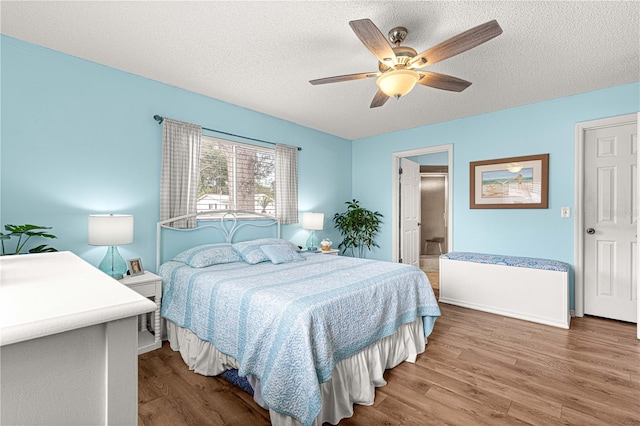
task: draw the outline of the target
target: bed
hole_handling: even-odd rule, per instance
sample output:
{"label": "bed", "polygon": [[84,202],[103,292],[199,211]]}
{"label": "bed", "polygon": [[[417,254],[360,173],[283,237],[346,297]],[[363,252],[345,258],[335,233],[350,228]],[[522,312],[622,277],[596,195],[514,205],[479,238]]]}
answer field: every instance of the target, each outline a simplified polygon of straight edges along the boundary
{"label": "bed", "polygon": [[219,229],[224,237],[222,243],[200,244],[177,254],[158,269],[163,281],[162,317],[166,320],[168,339],[173,350],[179,351],[189,368],[203,375],[218,375],[229,369],[238,369],[239,376],[246,376],[254,391],[254,400],[269,411],[273,425],[321,425],[326,422],[334,424],[353,414],[353,403],[372,405],[376,387],[385,385],[383,371],[405,361],[414,362],[418,354],[423,352],[429,335],[440,312],[430,284],[425,274],[415,267],[389,262],[301,252],[292,244],[279,238],[279,226],[275,236],[235,241],[236,231],[251,221],[239,223],[234,213],[230,226],[226,224],[227,215],[220,218]]}

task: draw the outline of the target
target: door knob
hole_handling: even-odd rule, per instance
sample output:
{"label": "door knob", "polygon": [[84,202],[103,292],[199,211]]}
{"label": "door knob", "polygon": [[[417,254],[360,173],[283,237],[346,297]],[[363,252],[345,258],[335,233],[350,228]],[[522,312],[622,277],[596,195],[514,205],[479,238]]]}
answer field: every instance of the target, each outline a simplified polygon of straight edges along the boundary
{"label": "door knob", "polygon": [[594,232],[596,232],[594,228],[587,228],[586,231],[587,234],[592,235],[596,233]]}

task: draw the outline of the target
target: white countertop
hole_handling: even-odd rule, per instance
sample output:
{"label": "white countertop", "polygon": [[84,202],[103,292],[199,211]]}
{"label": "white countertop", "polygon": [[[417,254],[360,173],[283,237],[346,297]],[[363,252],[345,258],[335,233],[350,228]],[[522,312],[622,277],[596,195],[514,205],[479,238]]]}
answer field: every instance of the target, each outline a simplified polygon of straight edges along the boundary
{"label": "white countertop", "polygon": [[56,252],[50,253],[0,256],[0,346],[10,344],[150,312],[156,310],[156,304],[100,271],[71,252]]}

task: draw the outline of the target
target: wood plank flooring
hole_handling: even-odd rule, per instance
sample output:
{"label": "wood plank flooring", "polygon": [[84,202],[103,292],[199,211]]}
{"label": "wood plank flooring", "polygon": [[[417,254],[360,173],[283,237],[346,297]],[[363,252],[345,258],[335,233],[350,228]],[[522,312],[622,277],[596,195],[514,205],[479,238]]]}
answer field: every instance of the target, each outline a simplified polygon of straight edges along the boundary
{"label": "wood plank flooring", "polygon": [[[404,363],[384,374],[388,385],[377,389],[374,406],[356,406],[354,417],[341,421],[342,425],[640,425],[640,343],[636,338],[636,325],[591,317],[573,318],[570,331],[448,305],[441,304],[442,317],[438,319],[425,351],[414,364]],[[270,425],[268,413],[253,402],[252,397],[220,378],[202,376],[189,371],[177,352],[172,352],[166,342],[162,348],[139,357],[139,425]]]}

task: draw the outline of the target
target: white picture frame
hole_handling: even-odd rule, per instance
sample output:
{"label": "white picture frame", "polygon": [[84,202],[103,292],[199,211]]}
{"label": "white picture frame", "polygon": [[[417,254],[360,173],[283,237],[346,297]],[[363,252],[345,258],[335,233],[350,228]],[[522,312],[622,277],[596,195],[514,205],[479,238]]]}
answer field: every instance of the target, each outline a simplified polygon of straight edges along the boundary
{"label": "white picture frame", "polygon": [[133,258],[135,259],[131,259],[127,260],[127,264],[128,270],[130,276],[135,276],[144,274],[144,269],[140,258]]}

